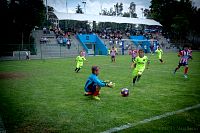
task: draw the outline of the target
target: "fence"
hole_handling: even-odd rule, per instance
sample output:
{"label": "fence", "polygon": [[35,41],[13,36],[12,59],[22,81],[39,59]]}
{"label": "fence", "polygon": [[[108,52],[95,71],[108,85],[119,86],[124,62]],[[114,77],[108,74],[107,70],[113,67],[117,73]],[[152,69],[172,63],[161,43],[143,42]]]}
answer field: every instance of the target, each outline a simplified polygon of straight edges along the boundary
{"label": "fence", "polygon": [[[37,44],[1,44],[0,47],[0,60],[22,60],[26,59],[26,52],[30,53],[28,54],[31,60],[32,59],[41,59],[58,58],[73,57],[79,55],[80,51],[83,50],[83,46],[80,43],[73,41],[71,46],[69,50],[67,46],[68,45],[56,44],[45,43]],[[119,56],[120,55],[123,53],[123,54],[127,55],[129,51],[129,49],[138,49],[138,48],[131,39],[124,39],[124,46],[122,51],[122,45],[120,41],[117,42],[115,41],[111,43],[109,39],[102,39],[102,41],[108,49],[111,49],[113,45],[114,46],[117,48]],[[165,47],[161,48],[166,52],[176,52],[179,50],[175,47],[171,47],[166,49]]]}
{"label": "fence", "polygon": [[41,59],[56,58],[60,58],[76,56],[79,54],[80,50],[82,50],[79,45],[74,45],[69,48],[66,45],[54,44],[43,43],[43,44],[32,45],[28,44],[23,44],[23,47],[22,44],[7,44],[5,45],[1,44],[1,55],[0,60],[22,60],[26,59],[26,55],[28,52],[28,56],[31,58],[29,59]]}

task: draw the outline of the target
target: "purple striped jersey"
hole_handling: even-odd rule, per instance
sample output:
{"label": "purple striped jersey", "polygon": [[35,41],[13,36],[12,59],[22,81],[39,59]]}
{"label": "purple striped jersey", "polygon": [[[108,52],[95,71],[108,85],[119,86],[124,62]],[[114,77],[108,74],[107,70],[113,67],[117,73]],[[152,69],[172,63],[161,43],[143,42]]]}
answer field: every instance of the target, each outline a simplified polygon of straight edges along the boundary
{"label": "purple striped jersey", "polygon": [[183,50],[179,52],[180,58],[179,64],[180,63],[187,63],[189,58],[190,53],[189,50]]}

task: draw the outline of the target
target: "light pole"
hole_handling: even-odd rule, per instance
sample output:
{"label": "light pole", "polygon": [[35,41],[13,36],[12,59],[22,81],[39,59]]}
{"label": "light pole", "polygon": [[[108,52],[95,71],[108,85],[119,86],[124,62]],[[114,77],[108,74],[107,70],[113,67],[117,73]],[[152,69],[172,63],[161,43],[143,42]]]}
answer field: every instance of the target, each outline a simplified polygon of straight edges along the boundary
{"label": "light pole", "polygon": [[100,5],[101,12],[101,16],[102,14],[102,3],[101,1],[101,7]]}
{"label": "light pole", "polygon": [[67,0],[66,1],[66,10],[68,14],[68,5]]}
{"label": "light pole", "polygon": [[46,1],[46,16],[48,22],[48,9],[47,0]]}
{"label": "light pole", "polygon": [[45,0],[46,6],[46,27],[47,25],[46,29],[48,26],[48,5],[46,4],[48,4],[47,0]]}

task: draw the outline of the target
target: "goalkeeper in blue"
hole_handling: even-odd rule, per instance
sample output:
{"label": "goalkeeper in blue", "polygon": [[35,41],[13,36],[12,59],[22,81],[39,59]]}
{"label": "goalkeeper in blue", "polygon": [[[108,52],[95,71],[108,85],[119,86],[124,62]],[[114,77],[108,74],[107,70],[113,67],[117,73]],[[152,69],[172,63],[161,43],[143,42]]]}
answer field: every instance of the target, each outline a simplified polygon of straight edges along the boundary
{"label": "goalkeeper in blue", "polygon": [[98,78],[98,76],[100,72],[100,68],[97,66],[92,66],[92,73],[88,78],[87,80],[84,88],[85,92],[85,96],[87,96],[91,95],[93,99],[98,100],[100,100],[99,96],[101,87],[110,87],[110,88],[114,87],[114,83],[107,81],[103,81]]}

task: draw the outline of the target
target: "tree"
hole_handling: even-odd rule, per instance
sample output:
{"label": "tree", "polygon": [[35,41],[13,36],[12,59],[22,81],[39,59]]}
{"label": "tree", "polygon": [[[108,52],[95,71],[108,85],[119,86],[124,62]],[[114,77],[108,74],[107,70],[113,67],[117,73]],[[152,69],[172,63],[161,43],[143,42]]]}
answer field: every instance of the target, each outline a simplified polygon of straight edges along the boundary
{"label": "tree", "polygon": [[[8,13],[8,4],[7,0],[0,0],[0,14],[1,22],[0,20],[1,29],[2,33],[3,33],[8,30],[7,27],[9,26],[8,21],[9,21],[9,17],[7,13]],[[6,43],[7,40],[3,38],[6,38],[7,34],[1,34],[1,43]]]}
{"label": "tree", "polygon": [[133,2],[131,2],[129,7],[129,11],[131,18],[136,18],[137,16],[136,12],[135,14],[136,4]]}
{"label": "tree", "polygon": [[107,12],[107,8],[104,8],[102,11],[102,15],[110,16],[108,10]]}
{"label": "tree", "polygon": [[150,13],[151,17],[156,20],[160,22],[163,26],[163,30],[166,32],[170,33],[171,37],[177,37],[177,33],[180,37],[181,35],[181,39],[184,40],[186,39],[187,33],[189,33],[192,28],[192,25],[193,21],[197,18],[193,18],[195,12],[192,6],[192,4],[190,0],[178,0],[180,1],[174,0],[152,0],[150,8],[151,8]]}
{"label": "tree", "polygon": [[[1,13],[5,14],[7,16],[3,16],[1,15],[3,22],[0,24],[4,23],[2,27],[6,27],[6,30],[4,30],[4,35],[5,33],[6,37],[1,39],[0,41],[3,42],[5,43],[3,44],[12,44],[29,43],[30,37],[30,33],[32,29],[36,26],[41,26],[44,21],[45,15],[45,8],[42,0],[10,0],[9,4],[8,2],[7,4],[7,0],[1,0],[0,7],[1,5]],[[4,48],[6,53],[7,52],[15,50],[19,50],[18,47],[19,46],[15,47],[9,45],[5,45]],[[26,47],[22,47],[19,49],[23,49]]]}
{"label": "tree", "polygon": [[100,15],[113,16],[115,16],[116,12],[112,10],[114,9],[111,7],[110,10],[107,10],[107,8],[104,8],[102,11],[102,15],[100,12]]}
{"label": "tree", "polygon": [[76,13],[83,14],[83,12],[81,6],[78,4],[76,8]]}
{"label": "tree", "polygon": [[54,12],[55,10],[53,7],[49,6],[48,7],[48,12]]}
{"label": "tree", "polygon": [[191,31],[193,34],[200,35],[200,19],[197,18],[200,18],[200,8],[197,9],[195,6],[193,9],[193,13],[191,17],[191,22],[190,27],[191,25]]}
{"label": "tree", "polygon": [[48,24],[46,24],[50,27],[55,27],[59,26],[56,24],[55,26],[55,21],[58,21],[58,17],[56,16],[54,12],[55,10],[53,7],[49,6],[48,7]]}
{"label": "tree", "polygon": [[120,3],[118,7],[119,12],[118,10],[118,16],[122,16],[123,12],[122,14],[123,8],[123,3]]}
{"label": "tree", "polygon": [[144,9],[144,13],[143,11],[145,17],[147,18],[151,18],[150,14],[150,10],[148,9]]}
{"label": "tree", "polygon": [[121,15],[122,16],[123,7],[123,3],[118,4],[120,3],[116,3],[116,5],[114,5],[114,7],[115,11],[113,15],[120,16]]}
{"label": "tree", "polygon": [[118,2],[115,6],[114,4],[115,14],[117,16],[119,11],[119,7]]}
{"label": "tree", "polygon": [[112,7],[111,6],[110,10],[109,14],[110,12],[110,16],[114,16],[115,14],[115,13]]}
{"label": "tree", "polygon": [[171,26],[172,30],[175,34],[177,36],[173,37],[177,40],[182,40],[186,34],[189,29],[189,21],[185,15],[183,14],[179,15],[175,15],[177,16],[173,17],[173,22]]}

